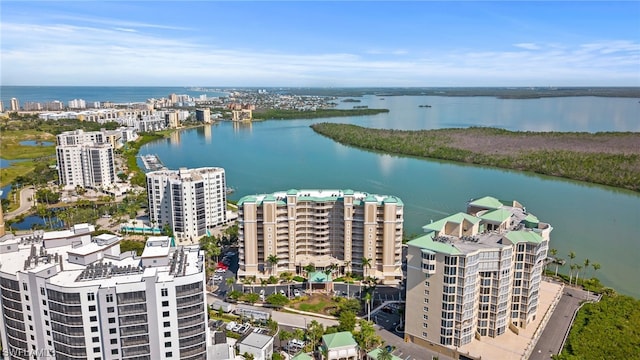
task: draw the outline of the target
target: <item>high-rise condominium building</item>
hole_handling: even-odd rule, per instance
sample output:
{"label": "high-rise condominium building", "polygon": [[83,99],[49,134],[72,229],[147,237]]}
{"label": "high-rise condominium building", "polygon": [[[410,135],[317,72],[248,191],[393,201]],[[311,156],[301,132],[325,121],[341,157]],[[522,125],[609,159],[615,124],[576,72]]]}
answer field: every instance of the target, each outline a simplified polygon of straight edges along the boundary
{"label": "high-rise condominium building", "polygon": [[202,260],[204,255],[197,247],[174,247],[168,237],[150,237],[141,256],[120,252],[119,238],[108,234],[92,237],[93,226],[83,224],[64,231],[38,232],[16,237],[10,234],[0,237],[0,327],[4,356],[11,359],[53,358],[58,359],[206,359],[208,332],[206,312],[205,277]]}
{"label": "high-rise condominium building", "polygon": [[11,98],[10,103],[10,110],[13,111],[19,111],[20,109],[20,107],[19,102],[17,98]]}
{"label": "high-rise condominium building", "polygon": [[[342,272],[357,272],[380,279],[387,283],[394,283],[402,278],[401,263],[403,224],[403,203],[398,197],[377,195],[349,190],[288,190],[290,191],[242,197],[238,203],[238,217],[240,250],[239,255],[240,262],[239,277],[257,276],[266,277],[286,271],[301,273],[304,267],[313,264],[317,270],[338,269]],[[270,259],[278,259],[274,265]],[[367,260],[363,267],[363,258]]]}
{"label": "high-rise condominium building", "polygon": [[58,144],[56,147],[56,151],[59,179],[61,184],[72,187],[79,186],[90,188],[96,188],[107,187],[115,183],[116,176],[115,169],[113,147],[110,143],[105,143],[104,140],[89,140],[84,138],[88,133],[81,134],[64,134],[58,135]]}
{"label": "high-rise condominium building", "polygon": [[424,226],[425,235],[408,242],[407,298],[406,302],[407,312],[405,330],[405,340],[442,351],[453,351],[457,348],[473,341],[475,337],[496,337],[518,327],[526,327],[537,315],[540,283],[552,228],[549,224],[541,222],[516,201],[500,201],[492,197],[485,197],[469,202],[466,213],[458,213]]}
{"label": "high-rise condominium building", "polygon": [[210,123],[211,121],[211,113],[209,108],[204,108],[202,109],[196,109],[196,120],[200,122],[206,123]]}
{"label": "high-rise condominium building", "polygon": [[215,167],[206,167],[193,169],[180,168],[179,170],[160,170],[147,173],[147,188],[149,204],[150,221],[161,228],[168,224],[176,237],[194,240],[205,235],[208,228],[227,223],[226,206],[226,182],[224,169]]}

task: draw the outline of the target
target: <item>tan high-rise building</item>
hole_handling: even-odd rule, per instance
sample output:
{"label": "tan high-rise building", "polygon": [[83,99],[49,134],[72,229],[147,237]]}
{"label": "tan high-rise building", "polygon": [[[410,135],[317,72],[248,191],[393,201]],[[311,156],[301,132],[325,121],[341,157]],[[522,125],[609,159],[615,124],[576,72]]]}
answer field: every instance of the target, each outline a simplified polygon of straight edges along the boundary
{"label": "tan high-rise building", "polygon": [[405,340],[454,356],[457,349],[483,336],[496,337],[519,327],[524,328],[536,318],[539,298],[538,292],[548,248],[549,238],[552,228],[549,224],[541,222],[516,201],[500,201],[492,197],[486,197],[469,202],[466,213],[458,213],[424,226],[425,235],[408,242]]}
{"label": "tan high-rise building", "polygon": [[[338,272],[353,272],[377,278],[386,283],[398,283],[402,277],[401,263],[403,224],[403,203],[398,197],[377,195],[349,190],[291,190],[287,191],[242,197],[238,202],[239,248],[240,268],[237,275],[241,278],[253,276],[264,278],[284,272],[302,273],[304,266],[313,264],[317,270],[326,270],[334,265]],[[273,267],[268,260],[273,255],[279,260]],[[369,259],[370,266],[363,266],[363,259]]]}

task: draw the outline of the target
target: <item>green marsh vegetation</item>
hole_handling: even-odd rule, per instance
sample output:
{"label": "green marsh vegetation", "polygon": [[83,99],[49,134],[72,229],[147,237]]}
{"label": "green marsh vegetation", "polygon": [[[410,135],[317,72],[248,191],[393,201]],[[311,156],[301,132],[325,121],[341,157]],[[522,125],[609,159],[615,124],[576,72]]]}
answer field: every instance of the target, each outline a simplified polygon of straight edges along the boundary
{"label": "green marsh vegetation", "polygon": [[270,109],[266,110],[257,110],[253,111],[253,118],[257,120],[259,119],[264,120],[278,119],[282,120],[301,119],[310,119],[332,117],[357,116],[375,115],[376,114],[389,112],[389,109],[347,109],[343,110],[337,109],[320,109],[313,111],[287,110],[278,109]]}
{"label": "green marsh vegetation", "polygon": [[366,128],[354,125],[327,123],[319,123],[310,126],[318,133],[343,144],[380,152],[393,154],[445,160],[524,171],[628,189],[640,192],[640,133],[626,132],[621,133],[515,132],[492,128],[468,128],[409,131]]}

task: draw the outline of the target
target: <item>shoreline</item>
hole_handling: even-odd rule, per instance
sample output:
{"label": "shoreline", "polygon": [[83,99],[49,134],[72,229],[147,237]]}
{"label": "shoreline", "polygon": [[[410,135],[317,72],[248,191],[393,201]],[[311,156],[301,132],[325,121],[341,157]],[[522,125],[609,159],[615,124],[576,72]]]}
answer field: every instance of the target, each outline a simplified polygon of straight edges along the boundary
{"label": "shoreline", "polygon": [[330,123],[317,123],[309,126],[318,134],[329,138],[341,144],[384,153],[403,156],[412,156],[423,159],[435,159],[528,172],[640,192],[640,150],[637,146],[640,142],[640,133],[630,132],[581,133],[571,132],[516,132],[493,128],[467,128],[408,131],[366,128],[354,125]]}

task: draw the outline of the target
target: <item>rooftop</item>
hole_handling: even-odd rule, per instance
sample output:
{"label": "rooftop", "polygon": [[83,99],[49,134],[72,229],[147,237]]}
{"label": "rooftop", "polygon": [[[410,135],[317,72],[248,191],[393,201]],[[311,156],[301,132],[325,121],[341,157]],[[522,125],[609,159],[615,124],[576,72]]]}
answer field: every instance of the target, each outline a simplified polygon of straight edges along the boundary
{"label": "rooftop", "polygon": [[339,332],[331,334],[327,334],[322,336],[323,343],[326,345],[327,349],[331,349],[335,348],[351,346],[358,346],[351,333],[352,332],[345,331],[343,332]]}
{"label": "rooftop", "polygon": [[271,194],[263,194],[249,195],[242,198],[238,201],[238,206],[242,206],[243,203],[247,202],[251,203],[255,202],[259,204],[266,201],[270,202],[274,201],[281,205],[285,205],[287,200],[287,196],[297,196],[297,201],[328,202],[343,201],[345,196],[353,196],[356,202],[377,202],[378,204],[393,203],[403,206],[403,202],[398,197],[386,195],[380,195],[354,191],[349,189],[345,190],[327,189],[303,189],[301,190],[291,189],[287,191],[276,192]]}
{"label": "rooftop", "polygon": [[268,345],[273,339],[273,337],[267,335],[261,334],[255,332],[251,332],[247,337],[242,340],[239,344],[250,346],[256,348],[261,349]]}

